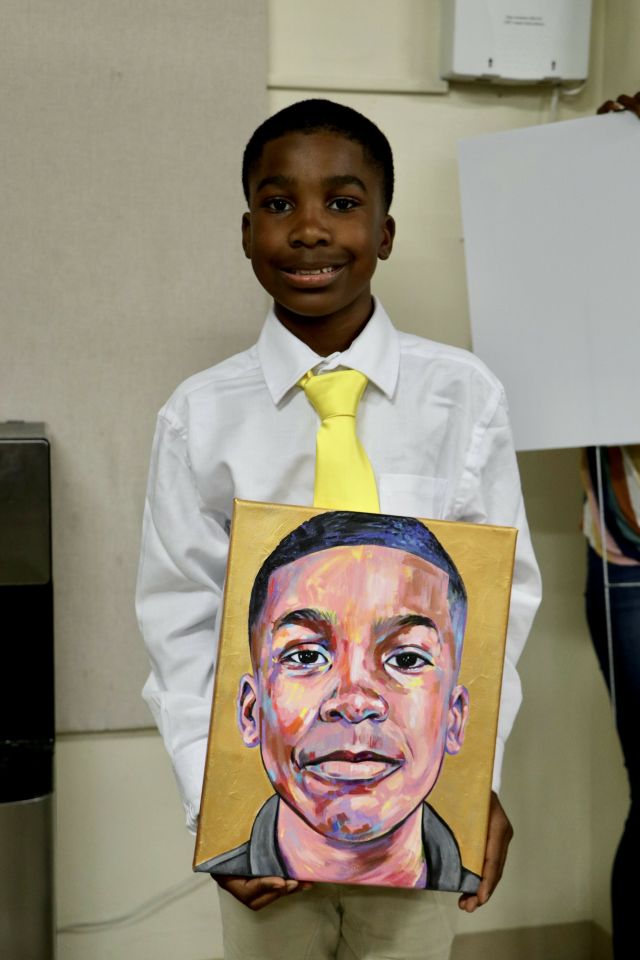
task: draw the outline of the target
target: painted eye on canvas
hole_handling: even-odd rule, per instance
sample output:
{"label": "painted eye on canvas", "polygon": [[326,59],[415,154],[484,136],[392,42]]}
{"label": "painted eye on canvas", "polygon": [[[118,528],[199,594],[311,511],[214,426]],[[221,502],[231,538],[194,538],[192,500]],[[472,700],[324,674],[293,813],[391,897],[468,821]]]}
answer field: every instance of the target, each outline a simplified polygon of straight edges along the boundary
{"label": "painted eye on canvas", "polygon": [[306,645],[289,651],[280,658],[280,662],[284,664],[288,667],[302,672],[325,668],[331,665],[331,661],[325,649],[319,647]]}
{"label": "painted eye on canvas", "polygon": [[388,657],[384,661],[386,667],[406,673],[417,673],[427,667],[433,666],[434,660],[424,650],[413,648],[402,648],[395,651]]}

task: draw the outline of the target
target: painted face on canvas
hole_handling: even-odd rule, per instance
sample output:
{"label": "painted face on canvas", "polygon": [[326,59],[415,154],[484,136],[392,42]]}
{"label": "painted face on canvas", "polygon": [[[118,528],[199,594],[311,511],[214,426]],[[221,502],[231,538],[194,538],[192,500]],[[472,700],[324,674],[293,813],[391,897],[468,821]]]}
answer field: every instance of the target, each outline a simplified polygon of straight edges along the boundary
{"label": "painted face on canvas", "polygon": [[339,546],[311,554],[276,570],[271,576],[265,605],[253,636],[254,675],[242,678],[239,700],[239,723],[247,746],[259,746],[266,771],[279,796],[320,834],[337,839],[359,841],[380,837],[394,829],[422,803],[437,780],[445,753],[457,753],[462,744],[468,709],[468,691],[457,685],[458,663],[447,598],[448,575],[428,561],[393,547],[367,546]]}

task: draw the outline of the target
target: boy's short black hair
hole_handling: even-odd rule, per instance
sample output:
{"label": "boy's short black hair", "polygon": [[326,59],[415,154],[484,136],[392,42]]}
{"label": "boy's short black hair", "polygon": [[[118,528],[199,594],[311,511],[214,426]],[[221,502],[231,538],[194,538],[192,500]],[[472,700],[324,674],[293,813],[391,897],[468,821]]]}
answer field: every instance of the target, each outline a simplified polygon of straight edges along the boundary
{"label": "boy's short black hair", "polygon": [[374,123],[354,109],[326,99],[309,99],[294,103],[265,120],[254,132],[245,148],[242,167],[242,180],[245,197],[249,202],[249,178],[259,161],[266,144],[284,135],[297,132],[307,134],[325,131],[338,134],[361,145],[367,160],[378,169],[381,176],[385,211],[389,209],[393,197],[394,181],[393,154],[387,138]]}

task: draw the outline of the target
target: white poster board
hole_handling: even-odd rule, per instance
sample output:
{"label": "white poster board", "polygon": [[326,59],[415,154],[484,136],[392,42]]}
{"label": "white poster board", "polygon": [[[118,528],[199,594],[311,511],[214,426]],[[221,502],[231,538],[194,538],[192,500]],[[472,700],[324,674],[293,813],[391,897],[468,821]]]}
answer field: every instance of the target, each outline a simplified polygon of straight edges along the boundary
{"label": "white poster board", "polygon": [[640,442],[640,121],[630,113],[600,116],[473,138],[460,143],[460,177],[473,347],[506,386],[517,450]]}

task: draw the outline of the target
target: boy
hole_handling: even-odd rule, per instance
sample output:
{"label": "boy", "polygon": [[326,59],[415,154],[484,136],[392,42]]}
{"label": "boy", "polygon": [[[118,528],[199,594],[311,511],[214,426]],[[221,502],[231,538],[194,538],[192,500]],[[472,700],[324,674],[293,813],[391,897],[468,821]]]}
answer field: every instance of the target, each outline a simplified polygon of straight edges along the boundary
{"label": "boy", "polygon": [[[502,388],[481,363],[469,353],[397,332],[370,290],[377,261],[391,254],[396,224],[388,213],[393,191],[393,159],[387,139],[370,121],[348,107],[313,99],[284,109],[257,128],[244,151],[243,184],[249,208],[242,221],[243,246],[258,279],[274,301],[256,346],[186,381],[160,412],[151,466],[138,589],[138,614],[153,668],[144,692],[169,750],[192,830],[196,823],[204,763],[219,616],[233,497],[304,505],[312,503],[317,416],[298,382],[310,370],[319,375],[340,368],[358,370],[369,379],[358,411],[358,434],[374,470],[382,513],[512,525],[520,528],[493,785],[498,790],[503,746],[521,699],[515,666],[539,600],[539,578],[528,534]],[[438,894],[317,884],[298,898],[288,895],[312,886],[287,879],[220,877],[226,960],[255,958],[416,957],[447,958],[452,934]],[[500,878],[512,829],[494,792],[483,878],[476,894],[462,894],[460,908],[471,911],[486,901]]]}

